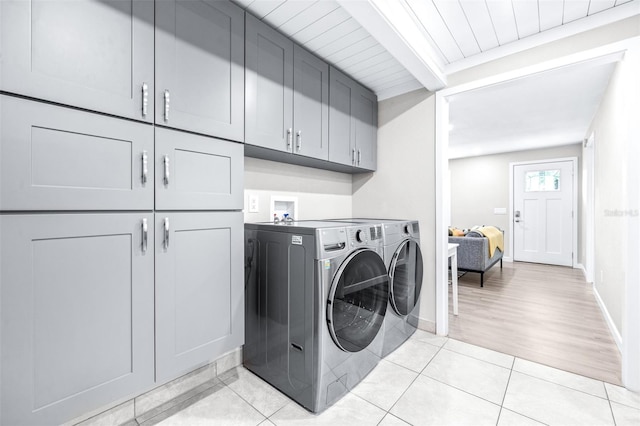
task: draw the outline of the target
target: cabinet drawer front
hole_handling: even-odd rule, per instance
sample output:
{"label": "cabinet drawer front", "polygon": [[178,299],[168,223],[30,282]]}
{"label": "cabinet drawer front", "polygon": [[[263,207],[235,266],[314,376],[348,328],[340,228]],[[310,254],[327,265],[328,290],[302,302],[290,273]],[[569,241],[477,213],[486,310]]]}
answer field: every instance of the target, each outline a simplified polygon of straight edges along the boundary
{"label": "cabinet drawer front", "polygon": [[[4,215],[0,218],[2,264],[0,294],[2,362],[2,424],[60,424],[127,395],[142,391],[153,383],[153,264],[153,217],[151,213],[129,214],[98,214]],[[143,251],[143,218],[149,229],[146,245],[147,251]]]}
{"label": "cabinet drawer front", "polygon": [[[0,96],[1,150],[0,210],[137,210],[153,208],[153,130],[152,126],[8,96]],[[146,155],[146,182],[143,183],[144,155]]]}
{"label": "cabinet drawer front", "polygon": [[156,381],[161,382],[172,379],[214,359],[243,344],[244,326],[243,237],[243,220],[241,212],[195,212],[191,213],[156,213]]}
{"label": "cabinet drawer front", "polygon": [[[115,0],[95,0],[79,2],[71,2],[66,0],[36,1],[4,1],[0,2],[1,12],[2,90],[88,109],[149,122],[153,122],[153,79],[154,75],[153,62],[153,2],[144,0],[123,1]],[[147,84],[147,112],[143,114],[143,83]]]}
{"label": "cabinet drawer front", "polygon": [[[156,123],[167,126],[238,141],[244,141],[244,14],[241,8],[227,1],[198,1],[164,0],[156,3],[156,66],[157,108]],[[168,106],[164,94],[166,89],[169,93]]]}
{"label": "cabinet drawer front", "polygon": [[238,210],[243,208],[243,168],[244,160],[242,144],[156,127],[156,210]]}

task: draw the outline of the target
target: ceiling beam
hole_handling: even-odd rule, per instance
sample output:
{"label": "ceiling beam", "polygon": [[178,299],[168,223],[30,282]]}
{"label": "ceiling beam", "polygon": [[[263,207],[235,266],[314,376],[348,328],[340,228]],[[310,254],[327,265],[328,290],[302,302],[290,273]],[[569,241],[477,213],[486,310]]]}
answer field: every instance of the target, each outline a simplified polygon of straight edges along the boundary
{"label": "ceiling beam", "polygon": [[393,56],[426,88],[432,92],[446,87],[447,83],[446,76],[443,71],[444,61],[439,60],[440,56],[432,46],[430,41],[426,38],[404,6],[404,2],[398,1],[372,0],[359,1],[337,0],[339,4]]}

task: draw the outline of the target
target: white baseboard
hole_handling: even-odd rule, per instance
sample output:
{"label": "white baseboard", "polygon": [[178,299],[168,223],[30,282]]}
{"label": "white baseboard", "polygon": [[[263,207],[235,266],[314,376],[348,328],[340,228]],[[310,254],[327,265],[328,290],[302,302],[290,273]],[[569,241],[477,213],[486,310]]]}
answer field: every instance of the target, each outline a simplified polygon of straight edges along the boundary
{"label": "white baseboard", "polygon": [[581,264],[579,263],[574,266],[574,269],[578,269],[581,270],[585,278],[585,280],[587,279],[586,268]]}
{"label": "white baseboard", "polygon": [[503,262],[513,262],[513,258],[511,257],[503,257]]}
{"label": "white baseboard", "polygon": [[621,335],[611,317],[607,309],[596,288],[595,284],[593,284],[593,292],[595,296],[597,302],[602,312],[609,329],[616,344],[621,354],[622,352],[622,339]]}
{"label": "white baseboard", "polygon": [[411,324],[419,329],[432,333],[436,334],[436,326],[434,321],[421,318],[417,317],[413,315],[409,315],[409,321]]}

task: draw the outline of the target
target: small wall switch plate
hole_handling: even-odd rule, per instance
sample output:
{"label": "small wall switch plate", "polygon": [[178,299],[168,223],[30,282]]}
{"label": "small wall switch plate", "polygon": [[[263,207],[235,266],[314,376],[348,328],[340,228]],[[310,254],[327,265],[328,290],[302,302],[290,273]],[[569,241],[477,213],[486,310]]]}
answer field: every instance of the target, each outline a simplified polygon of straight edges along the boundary
{"label": "small wall switch plate", "polygon": [[507,208],[494,208],[494,214],[499,215],[506,215],[507,213]]}
{"label": "small wall switch plate", "polygon": [[259,211],[259,200],[258,195],[254,194],[250,194],[249,196],[249,200],[248,205],[249,203],[248,211],[251,213],[258,213]]}

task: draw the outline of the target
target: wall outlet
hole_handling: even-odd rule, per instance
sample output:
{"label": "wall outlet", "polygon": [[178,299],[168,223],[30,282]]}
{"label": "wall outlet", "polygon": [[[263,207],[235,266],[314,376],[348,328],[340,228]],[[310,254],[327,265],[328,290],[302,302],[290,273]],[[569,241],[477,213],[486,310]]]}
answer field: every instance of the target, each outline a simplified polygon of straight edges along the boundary
{"label": "wall outlet", "polygon": [[258,213],[259,211],[259,198],[257,194],[249,194],[249,196],[248,209],[249,213]]}

